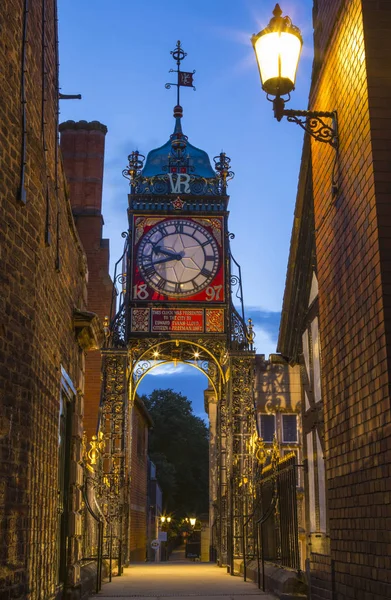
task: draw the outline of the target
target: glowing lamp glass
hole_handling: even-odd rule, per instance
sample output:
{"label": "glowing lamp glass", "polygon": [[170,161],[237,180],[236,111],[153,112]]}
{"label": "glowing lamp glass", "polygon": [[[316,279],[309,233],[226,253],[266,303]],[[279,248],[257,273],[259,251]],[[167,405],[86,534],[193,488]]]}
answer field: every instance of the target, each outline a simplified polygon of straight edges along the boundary
{"label": "glowing lamp glass", "polygon": [[252,41],[260,74],[262,85],[267,94],[279,97],[290,93],[295,87],[296,74],[303,41],[301,35],[300,29],[293,25],[291,19],[287,16],[282,17],[282,11],[278,3],[276,4],[272,18],[267,27],[252,37]]}
{"label": "glowing lamp glass", "polygon": [[272,32],[261,33],[254,41],[254,47],[261,77],[262,87],[268,94],[278,96],[287,94],[293,90],[295,86],[296,74],[302,46],[302,39],[295,34],[287,31]]}
{"label": "glowing lamp glass", "polygon": [[191,518],[189,519],[190,523],[191,526],[194,527],[196,523],[196,518],[192,517],[194,518]]}

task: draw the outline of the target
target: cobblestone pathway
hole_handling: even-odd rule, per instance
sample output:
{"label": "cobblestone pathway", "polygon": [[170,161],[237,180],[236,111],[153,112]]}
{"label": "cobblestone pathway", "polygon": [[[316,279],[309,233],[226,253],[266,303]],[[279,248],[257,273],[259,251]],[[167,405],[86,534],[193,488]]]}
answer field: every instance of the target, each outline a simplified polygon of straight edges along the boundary
{"label": "cobblestone pathway", "polygon": [[275,600],[274,596],[262,592],[252,582],[244,582],[241,577],[232,577],[227,574],[225,569],[218,567],[214,564],[181,562],[136,564],[124,570],[124,574],[120,577],[113,578],[112,583],[104,584],[102,590],[95,598],[102,600],[113,598],[128,598],[134,600],[143,598],[158,599],[162,598],[167,599],[172,598],[176,600],[190,600],[194,598],[201,598],[205,600],[253,600],[248,597],[257,597],[263,600]]}

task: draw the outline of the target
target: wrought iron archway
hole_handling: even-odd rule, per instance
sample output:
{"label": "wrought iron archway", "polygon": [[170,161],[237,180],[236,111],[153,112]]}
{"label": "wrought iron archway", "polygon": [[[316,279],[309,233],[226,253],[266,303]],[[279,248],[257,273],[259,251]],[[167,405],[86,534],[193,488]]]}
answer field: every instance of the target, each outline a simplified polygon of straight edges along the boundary
{"label": "wrought iron archway", "polygon": [[129,353],[131,366],[131,401],[133,401],[139,384],[144,377],[152,370],[162,365],[171,363],[175,365],[179,363],[186,364],[197,369],[205,375],[212,385],[217,396],[221,393],[218,388],[225,383],[226,379],[224,368],[228,361],[228,357],[223,343],[207,340],[172,339],[160,341],[153,338],[145,340],[132,346]]}

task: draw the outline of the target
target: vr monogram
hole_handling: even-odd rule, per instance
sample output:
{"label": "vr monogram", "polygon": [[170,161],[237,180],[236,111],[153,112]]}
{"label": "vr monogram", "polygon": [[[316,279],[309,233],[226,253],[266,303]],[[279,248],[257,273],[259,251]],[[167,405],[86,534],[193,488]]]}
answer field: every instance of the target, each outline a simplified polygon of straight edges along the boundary
{"label": "vr monogram", "polygon": [[[171,192],[175,194],[190,193],[190,188],[189,184],[190,180],[190,175],[186,173],[172,174],[174,173],[167,173],[170,180]],[[183,190],[180,189],[183,185]]]}

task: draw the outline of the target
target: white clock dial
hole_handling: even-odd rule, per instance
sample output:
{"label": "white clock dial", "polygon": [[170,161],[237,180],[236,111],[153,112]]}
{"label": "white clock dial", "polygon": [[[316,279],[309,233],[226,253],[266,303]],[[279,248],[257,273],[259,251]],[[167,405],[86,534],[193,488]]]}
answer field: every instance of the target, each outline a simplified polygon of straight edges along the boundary
{"label": "white clock dial", "polygon": [[220,261],[218,247],[215,239],[207,230],[196,222],[185,219],[172,219],[157,224],[148,231],[140,242],[137,257],[137,264],[144,279],[151,287],[162,294],[177,297],[192,295],[201,291],[212,281],[218,270]]}

